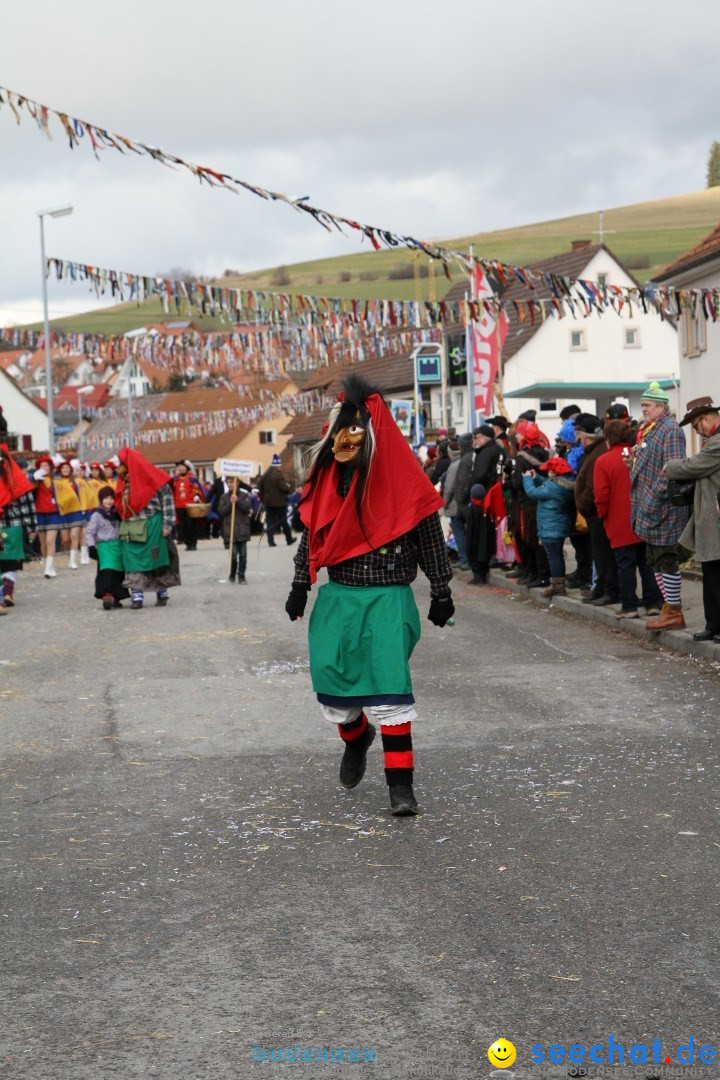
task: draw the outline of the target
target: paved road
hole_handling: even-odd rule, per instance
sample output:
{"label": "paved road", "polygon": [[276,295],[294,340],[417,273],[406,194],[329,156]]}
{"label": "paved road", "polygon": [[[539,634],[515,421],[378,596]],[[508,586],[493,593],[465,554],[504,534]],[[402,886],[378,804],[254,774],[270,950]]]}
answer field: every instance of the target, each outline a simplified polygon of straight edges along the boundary
{"label": "paved road", "polygon": [[[500,1077],[560,1076],[530,1064],[530,1045],[605,1043],[610,1033],[627,1047],[658,1037],[671,1053],[684,1040],[718,1047],[718,675],[714,667],[658,651],[634,639],[539,609],[495,589],[481,592],[459,583],[457,626],[440,631],[427,624],[413,664],[422,719],[415,726],[419,819],[389,817],[378,744],[361,787],[349,794],[336,783],[340,741],[318,715],[309,684],[305,625],[292,626],[282,610],[290,576],[290,551],[252,548],[246,588],[225,583],[225,552],[208,543],[183,559],[184,584],[166,609],[103,612],[91,597],[91,567],[46,583],[35,565],[22,576],[16,609],[0,622],[2,967],[4,998],[0,1063],[9,1076],[40,1078],[348,1077],[485,1077],[492,1074],[486,1048],[500,1035],[517,1045],[518,1061]],[[374,1051],[375,1064],[270,1062],[270,1051],[292,1046]],[[426,582],[416,589],[424,616]]]}

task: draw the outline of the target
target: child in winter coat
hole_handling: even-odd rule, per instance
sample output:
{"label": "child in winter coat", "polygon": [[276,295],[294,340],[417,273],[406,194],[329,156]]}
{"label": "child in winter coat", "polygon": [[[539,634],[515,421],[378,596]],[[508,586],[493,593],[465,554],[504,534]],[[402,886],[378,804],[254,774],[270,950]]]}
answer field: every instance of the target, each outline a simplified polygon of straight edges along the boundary
{"label": "child in winter coat", "polygon": [[565,578],[564,542],[571,530],[575,519],[575,508],[573,492],[572,468],[564,458],[553,457],[540,466],[540,471],[547,472],[547,478],[537,475],[534,469],[522,476],[525,495],[538,502],[537,523],[538,535],[546,552],[551,572],[551,586],[542,592],[542,596],[548,598],[559,595],[566,595]]}
{"label": "child in winter coat", "polygon": [[122,606],[121,601],[130,597],[130,592],[123,586],[124,572],[121,568],[121,558],[119,538],[119,529],[120,519],[115,506],[115,492],[108,484],[98,491],[98,507],[92,514],[86,528],[86,539],[90,556],[98,561],[98,569],[95,581],[95,597],[101,600],[104,610]]}

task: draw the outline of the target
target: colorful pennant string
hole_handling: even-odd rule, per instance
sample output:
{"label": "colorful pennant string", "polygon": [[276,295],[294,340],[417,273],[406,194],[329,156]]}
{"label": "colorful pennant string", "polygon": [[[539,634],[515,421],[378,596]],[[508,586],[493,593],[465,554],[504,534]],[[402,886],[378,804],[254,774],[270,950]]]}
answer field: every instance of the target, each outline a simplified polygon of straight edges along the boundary
{"label": "colorful pennant string", "polygon": [[[422,253],[440,262],[447,277],[451,279],[450,266],[456,263],[466,272],[475,263],[483,267],[490,278],[495,291],[499,293],[515,280],[532,290],[542,283],[549,289],[554,299],[564,300],[576,284],[573,280],[535,268],[522,267],[450,249],[372,225],[313,206],[305,197],[294,198],[235,177],[225,171],[202,166],[150,145],[115,133],[37,102],[13,90],[0,87],[0,107],[7,105],[20,125],[24,111],[34,120],[42,134],[51,139],[50,118],[55,117],[64,129],[71,149],[78,147],[86,136],[96,158],[105,150],[149,156],[165,166],[184,168],[201,182],[234,193],[244,190],[264,199],[286,203],[297,211],[308,214],[328,231],[337,230],[345,235],[346,228],[367,238],[375,249],[405,247]],[[677,317],[686,309],[681,298],[701,293],[697,311],[716,322],[719,290],[676,290],[672,288],[646,285],[640,303],[647,302],[667,318]],[[592,311],[598,304],[614,306],[632,290],[608,284],[587,283],[590,287],[583,307]]]}

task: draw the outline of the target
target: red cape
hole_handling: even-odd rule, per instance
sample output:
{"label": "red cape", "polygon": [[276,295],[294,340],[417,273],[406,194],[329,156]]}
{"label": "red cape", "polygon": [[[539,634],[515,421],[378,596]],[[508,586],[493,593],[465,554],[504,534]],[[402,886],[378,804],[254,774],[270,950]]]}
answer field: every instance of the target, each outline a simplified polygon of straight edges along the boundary
{"label": "red cape", "polygon": [[33,485],[14,460],[7,444],[0,444],[0,451],[8,456],[1,459],[4,463],[4,467],[0,467],[0,512],[10,503],[24,494],[33,490]]}
{"label": "red cape", "polygon": [[118,478],[115,494],[115,506],[121,518],[126,519],[141,512],[160,488],[171,481],[169,474],[153,465],[139,452],[124,446],[118,453],[119,459],[128,467],[129,497],[124,496],[126,486],[122,478]]}
{"label": "red cape", "polygon": [[349,492],[344,498],[337,491],[340,468],[336,460],[323,469],[311,495],[300,504],[299,515],[309,531],[309,565],[311,581],[315,582],[319,568],[339,563],[374,550],[411,530],[422,520],[441,508],[445,503],[417,461],[391,414],[379,395],[373,393],[365,403],[371,415],[376,443],[375,452],[365,487],[362,510],[365,536],[360,525],[355,502],[357,475],[353,476]]}

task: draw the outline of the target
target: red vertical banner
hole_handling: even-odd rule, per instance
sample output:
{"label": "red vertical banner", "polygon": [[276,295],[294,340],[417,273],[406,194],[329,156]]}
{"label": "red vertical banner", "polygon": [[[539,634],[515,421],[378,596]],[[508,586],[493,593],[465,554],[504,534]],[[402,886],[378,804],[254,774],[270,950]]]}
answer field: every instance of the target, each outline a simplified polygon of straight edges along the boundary
{"label": "red vertical banner", "polygon": [[475,421],[477,422],[478,414],[487,417],[491,410],[493,389],[498,370],[499,355],[508,331],[508,318],[503,310],[497,318],[483,302],[494,298],[494,292],[482,267],[476,264],[473,268],[471,290],[471,298],[478,303],[480,318],[471,320],[470,326],[471,366],[472,376],[471,383]]}

